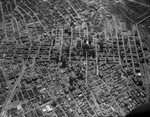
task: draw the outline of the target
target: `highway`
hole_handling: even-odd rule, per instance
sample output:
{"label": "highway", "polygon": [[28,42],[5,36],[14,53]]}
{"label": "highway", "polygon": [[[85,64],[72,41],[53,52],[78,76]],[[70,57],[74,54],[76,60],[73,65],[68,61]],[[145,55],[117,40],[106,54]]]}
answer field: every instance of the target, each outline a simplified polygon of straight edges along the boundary
{"label": "highway", "polygon": [[12,90],[11,89],[11,93],[7,98],[5,104],[4,103],[3,107],[0,117],[5,117],[6,113],[8,109],[12,99],[15,93],[16,89],[16,88],[20,82],[24,74],[26,67],[25,62],[22,67],[22,70],[19,77],[15,83],[15,84]]}

